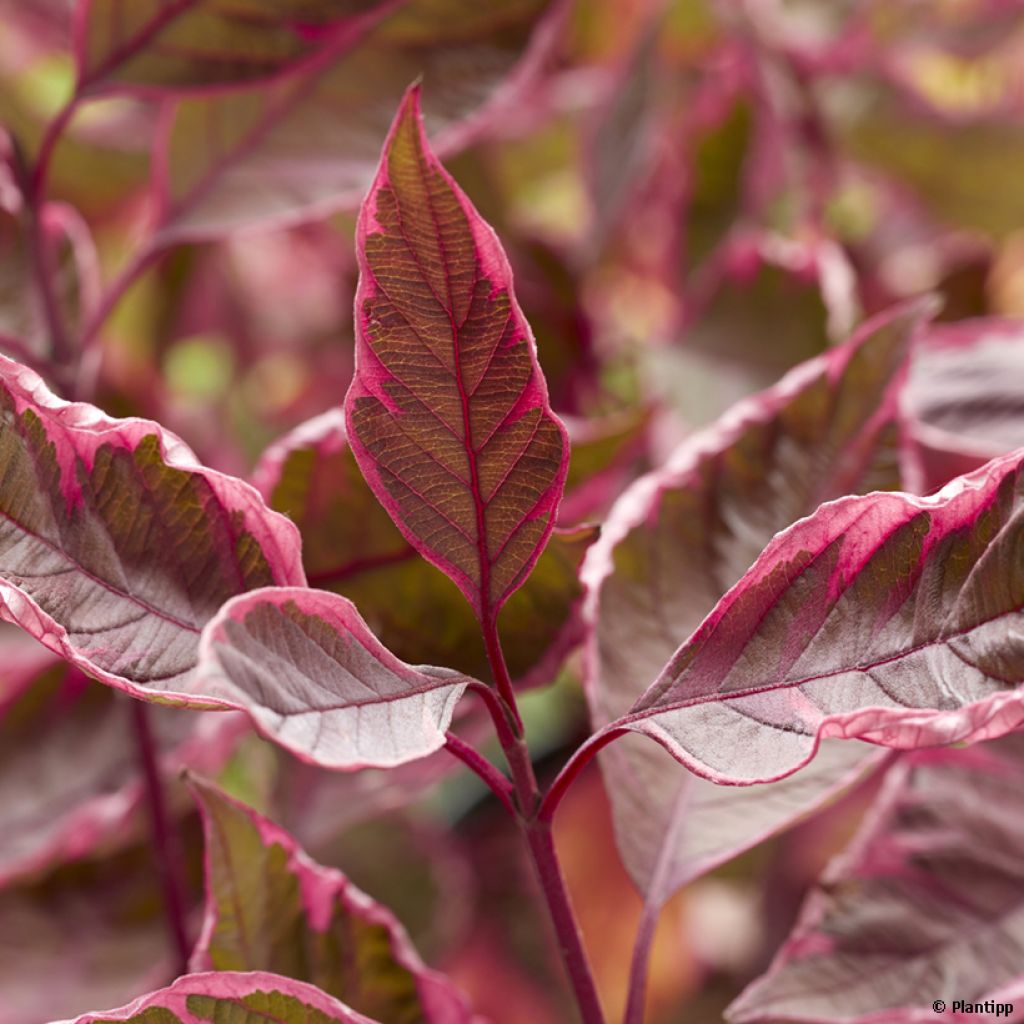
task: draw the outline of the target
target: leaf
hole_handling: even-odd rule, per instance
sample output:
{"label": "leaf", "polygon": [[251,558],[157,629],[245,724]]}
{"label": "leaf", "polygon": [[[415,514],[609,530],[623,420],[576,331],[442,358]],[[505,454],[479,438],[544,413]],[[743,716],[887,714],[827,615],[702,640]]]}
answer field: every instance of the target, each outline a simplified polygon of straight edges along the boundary
{"label": "leaf", "polygon": [[418,88],[408,91],[386,143],[380,168],[360,214],[357,244],[361,274],[356,300],[357,339],[355,375],[345,403],[349,442],[365,478],[408,541],[458,585],[485,627],[492,626],[504,602],[524,582],[551,533],[568,466],[568,441],[564,427],[550,410],[532,336],[513,296],[510,270],[497,238],[429,150],[420,122]]}
{"label": "leaf", "polygon": [[442,747],[456,702],[473,681],[450,669],[407,666],[381,645],[349,600],[326,592],[302,588],[266,588],[228,601],[204,631],[195,683],[197,690],[247,711],[261,732],[305,760],[330,768],[387,767],[422,757]]}
{"label": "leaf", "polygon": [[833,861],[805,905],[796,929],[779,951],[770,968],[734,1001],[725,1015],[735,1023],[780,1020],[827,1022],[923,1021],[935,1018],[932,1001],[983,1003],[1017,1004],[1024,997],[1023,950],[1020,936],[1024,913],[1023,830],[1020,817],[1005,810],[1017,805],[1024,780],[1024,752],[1019,735],[966,752],[951,752],[940,760],[906,760],[886,779],[886,785],[871,815],[846,851]]}
{"label": "leaf", "polygon": [[1024,332],[1019,321],[986,318],[932,328],[917,347],[905,399],[920,477],[912,488],[927,493],[955,476],[971,471],[996,456],[1024,445],[1024,396],[1019,385],[1024,364]]}
{"label": "leaf", "polygon": [[[117,1005],[162,984],[180,968],[168,937],[160,877],[154,869],[150,829],[145,826],[131,843],[113,851],[101,845],[82,857],[56,864],[0,889],[0,991],[3,995],[0,1017],[4,1024],[34,1024],[81,1012],[83,1007]],[[197,813],[175,822],[181,861],[188,883],[188,914],[200,909],[191,896],[200,891],[202,855],[201,832]]]}
{"label": "leaf", "polygon": [[[145,801],[128,701],[108,687],[92,682],[34,643],[29,658],[7,643],[3,647],[4,678],[0,682],[0,886],[56,861],[84,856],[98,846],[120,845],[140,824]],[[246,723],[242,716],[219,714],[187,714],[179,710],[154,708],[149,715],[161,760],[169,774],[188,766],[205,771],[216,771],[228,757]]]}
{"label": "leaf", "polygon": [[[444,664],[479,679],[488,680],[491,672],[477,621],[451,580],[416,554],[373,495],[360,472],[346,438],[343,415],[336,409],[305,423],[264,452],[253,479],[272,507],[288,515],[302,533],[304,561],[311,583],[347,597],[354,602],[384,646],[405,661],[415,664]],[[532,574],[502,610],[499,620],[512,676],[523,686],[551,682],[566,655],[582,638],[580,564],[597,530],[586,527],[553,533]]]}
{"label": "leaf", "polygon": [[460,148],[494,110],[509,106],[535,70],[552,39],[553,22],[544,13],[557,14],[560,4],[547,0],[511,0],[497,7],[465,0],[408,0],[377,5],[355,31],[341,34],[293,73],[261,88],[184,98],[164,123],[155,176],[163,193],[157,243],[161,248],[186,239],[208,238],[257,224],[294,221],[357,202],[371,180],[391,116],[409,82],[422,77],[430,94],[426,115],[433,131],[442,131],[445,150]]}
{"label": "leaf", "polygon": [[0,616],[15,623],[88,675],[138,696],[171,702],[202,703],[188,687],[202,626],[229,597],[256,586],[304,582],[297,531],[286,519],[267,509],[251,487],[231,477],[203,468],[179,439],[153,422],[137,419],[110,420],[93,406],[56,399],[34,372],[0,356]]}
{"label": "leaf", "polygon": [[75,47],[78,76],[76,95],[85,96],[130,92],[160,93],[242,84],[270,78],[318,52],[333,35],[355,30],[370,15],[381,16],[374,8],[387,8],[376,0],[275,0],[274,4],[220,0],[181,0],[175,3],[141,0],[125,5],[116,0],[87,0],[79,11]]}
{"label": "leaf", "polygon": [[715,781],[741,784],[782,778],[810,761],[821,738],[840,735],[903,749],[993,738],[1024,722],[1024,707],[1016,687],[1024,680],[1024,653],[1020,617],[1024,602],[1024,575],[1020,574],[1024,451],[1017,451],[952,482],[932,497],[879,493],[836,500],[777,536],[747,573],[673,657],[653,685],[612,728],[641,732],[655,739],[691,769]]}
{"label": "leaf", "polygon": [[[911,303],[865,325],[846,345],[796,368],[772,389],[748,399],[716,424],[682,444],[666,466],[637,481],[612,508],[601,538],[588,554],[582,574],[588,590],[588,697],[597,727],[622,716],[720,598],[737,581],[774,534],[837,494],[897,485],[897,398],[905,373],[910,340],[926,309]],[[617,839],[628,868],[641,891],[658,903],[691,878],[795,820],[858,776],[874,756],[853,743],[836,746],[792,783],[763,791],[720,790],[668,765],[664,753],[638,737],[623,737],[601,753],[602,766],[615,817]]]}
{"label": "leaf", "polygon": [[271,971],[311,983],[363,1013],[393,1024],[414,1024],[432,1021],[454,1024],[471,1019],[462,997],[444,977],[425,968],[396,917],[354,886],[340,871],[313,863],[288,833],[251,809],[227,797],[214,786],[193,778],[190,783],[202,810],[207,847],[207,904],[202,934],[191,961],[192,970]]}
{"label": "leaf", "polygon": [[192,974],[180,978],[169,987],[148,994],[119,1009],[89,1013],[58,1024],[228,1024],[372,1024],[376,1023],[308,984],[265,972]]}

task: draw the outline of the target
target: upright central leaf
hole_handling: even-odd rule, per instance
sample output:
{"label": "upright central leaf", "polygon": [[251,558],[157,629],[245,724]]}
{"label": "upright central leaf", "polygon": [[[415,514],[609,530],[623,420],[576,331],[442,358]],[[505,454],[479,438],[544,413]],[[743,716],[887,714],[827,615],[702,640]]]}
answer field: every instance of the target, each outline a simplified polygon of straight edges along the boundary
{"label": "upright central leaf", "polygon": [[495,235],[430,151],[420,123],[418,87],[408,91],[386,142],[381,165],[361,211],[358,244],[361,275],[356,301],[357,339],[355,377],[345,402],[351,448],[372,490],[412,545],[456,582],[483,623],[492,623],[503,603],[529,574],[550,534],[567,471],[568,443],[564,427],[551,411],[531,332],[513,296],[510,267]]}

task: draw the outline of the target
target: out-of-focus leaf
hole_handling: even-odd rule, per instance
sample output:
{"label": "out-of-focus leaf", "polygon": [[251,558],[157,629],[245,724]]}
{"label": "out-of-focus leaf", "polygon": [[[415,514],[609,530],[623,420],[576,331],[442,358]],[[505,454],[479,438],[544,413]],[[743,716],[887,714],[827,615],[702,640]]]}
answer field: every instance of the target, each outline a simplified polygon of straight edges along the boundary
{"label": "out-of-focus leaf", "polygon": [[497,108],[510,104],[520,82],[529,77],[546,49],[551,25],[539,25],[552,0],[512,0],[497,6],[464,0],[409,0],[403,3],[380,3],[368,13],[360,31],[342,34],[296,72],[262,88],[186,98],[177,105],[172,121],[168,119],[159,163],[164,192],[158,242],[163,246],[182,239],[214,236],[257,223],[289,221],[356,201],[373,177],[381,145],[394,110],[410,82],[421,77],[429,94],[425,113],[432,132],[442,132],[441,145],[446,149],[459,148],[484,119],[492,100]]}
{"label": "out-of-focus leaf", "polygon": [[229,601],[203,630],[195,689],[247,711],[260,731],[304,759],[330,768],[387,767],[422,757],[441,747],[456,703],[472,680],[450,669],[406,665],[380,644],[349,600],[324,591],[283,587],[262,589]]}
{"label": "out-of-focus leaf", "polygon": [[[955,1001],[983,1005],[988,999],[1006,1006],[1000,1017],[1019,1021],[1011,1006],[1024,998],[1024,943],[1020,937],[1024,912],[1024,831],[1020,817],[1007,811],[1017,804],[1024,780],[1024,752],[1019,735],[967,752],[950,752],[944,759],[906,760],[892,771],[869,819],[844,853],[832,863],[805,905],[796,929],[777,954],[768,972],[749,986],[727,1011],[729,1021],[812,1021],[816,1024],[925,1021],[937,1018],[932,1000],[942,999],[956,1012]],[[982,1015],[995,1020],[993,1006]]]}
{"label": "out-of-focus leaf", "polygon": [[927,492],[1001,454],[1024,445],[1024,329],[1020,321],[977,319],[932,329],[916,348],[904,406],[909,416],[920,478],[912,482],[912,489]]}
{"label": "out-of-focus leaf", "polygon": [[856,302],[850,270],[838,248],[826,243],[802,244],[765,234],[735,236],[705,268],[706,282],[695,299],[681,345],[656,353],[649,370],[653,390],[664,393],[690,424],[699,425],[713,421],[740,398],[774,384],[785,371],[826,351],[832,339],[845,337],[855,324]]}
{"label": "out-of-focus leaf", "polygon": [[271,971],[313,984],[359,1011],[394,1024],[458,1024],[471,1018],[462,997],[444,977],[425,967],[393,914],[355,887],[340,871],[313,863],[290,835],[262,815],[230,799],[210,784],[193,779],[192,784],[203,814],[207,848],[207,905],[203,930],[190,964],[192,970]]}
{"label": "out-of-focus leaf", "polygon": [[182,441],[155,423],[137,419],[113,420],[89,404],[64,402],[53,395],[34,372],[0,356],[0,469],[3,475],[0,574],[0,613],[89,675],[139,696],[171,702],[197,702],[181,692],[193,672],[201,627],[229,597],[259,585],[304,583],[297,530],[283,517],[268,510],[250,485],[200,466]]}
{"label": "out-of-focus leaf", "polygon": [[309,984],[266,972],[223,972],[194,974],[181,977],[169,987],[143,996],[121,1008],[85,1014],[60,1024],[205,1024],[350,1024],[383,1024],[356,1012]]}
{"label": "out-of-focus leaf", "polygon": [[[588,588],[589,699],[598,727],[624,714],[680,646],[778,531],[813,511],[822,502],[846,493],[897,486],[897,399],[905,373],[911,337],[925,310],[914,303],[870,322],[845,346],[795,369],[774,388],[748,400],[716,425],[684,443],[667,466],[636,482],[613,507],[601,538],[588,554],[583,575]],[[872,754],[856,744],[839,745],[789,785],[773,786],[769,793],[716,788],[670,766],[663,752],[638,737],[625,736],[601,754],[623,856],[639,888],[658,903],[691,877],[786,825],[829,796],[861,771]]]}
{"label": "out-of-focus leaf", "polygon": [[364,21],[375,22],[390,5],[379,0],[278,0],[271,4],[249,0],[186,0],[174,3],[140,0],[125,6],[117,0],[87,0],[78,7],[75,46],[78,74],[77,93],[83,97],[127,91],[172,92],[242,84],[274,76],[319,51],[334,35],[359,33]]}
{"label": "out-of-focus leaf", "polygon": [[[83,1007],[117,1005],[166,982],[178,968],[168,934],[159,875],[155,872],[148,827],[140,839],[113,852],[101,846],[87,857],[66,862],[0,889],[0,1020],[5,1024],[33,1024],[82,1012]],[[178,823],[179,861],[188,882],[190,926],[193,912],[200,908],[190,897],[201,890],[202,847],[198,813]],[[89,942],[81,942],[81,935],[89,934]]]}
{"label": "out-of-focus leaf", "polygon": [[[253,479],[272,507],[288,515],[302,533],[304,562],[311,583],[347,597],[354,602],[382,643],[404,661],[415,664],[444,664],[481,680],[491,676],[478,622],[452,582],[418,555],[396,528],[363,479],[347,441],[342,411],[334,410],[304,424],[264,452]],[[597,533],[592,527],[555,531],[525,584],[509,600],[498,618],[511,674],[523,685],[551,682],[565,656],[581,638],[582,587],[577,577],[586,549]]]}
{"label": "out-of-focus leaf", "polygon": [[932,497],[878,493],[832,501],[779,535],[668,663],[651,687],[611,729],[638,732],[653,738],[694,771],[714,781],[740,784],[781,779],[810,761],[820,740],[832,736],[865,739],[884,746],[908,748],[994,738],[1024,723],[1024,704],[1018,687],[1024,680],[1021,615],[1024,610],[1024,576],[1018,555],[1024,540],[1024,451],[1018,451],[953,481]]}
{"label": "out-of-focus leaf", "polygon": [[378,174],[361,211],[357,245],[361,274],[356,300],[357,340],[355,377],[346,398],[347,433],[354,455],[371,488],[409,542],[457,584],[486,628],[492,627],[506,599],[524,583],[551,534],[568,467],[569,444],[564,427],[551,411],[531,332],[514,299],[510,269],[497,238],[428,148],[419,113],[418,87],[408,91],[387,140]]}
{"label": "out-of-focus leaf", "polygon": [[[84,856],[101,843],[106,847],[131,830],[144,795],[128,700],[107,687],[88,681],[76,668],[69,668],[40,647],[25,671],[19,671],[17,652],[4,647],[4,677],[0,684],[0,885],[59,860]],[[153,708],[151,722],[161,760],[170,772],[189,766],[204,771],[216,771],[226,759],[246,723],[242,716]]]}

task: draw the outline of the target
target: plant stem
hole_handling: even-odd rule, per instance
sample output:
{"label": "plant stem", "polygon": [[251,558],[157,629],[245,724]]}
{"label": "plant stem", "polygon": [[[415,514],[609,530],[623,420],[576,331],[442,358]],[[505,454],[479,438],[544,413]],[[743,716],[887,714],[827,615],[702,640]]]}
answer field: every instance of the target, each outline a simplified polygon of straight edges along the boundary
{"label": "plant stem", "polygon": [[622,1024],[643,1024],[650,954],[661,906],[650,900],[646,900],[639,923],[631,962],[627,1003]]}
{"label": "plant stem", "polygon": [[140,762],[143,770],[148,800],[154,853],[163,894],[166,922],[177,958],[178,975],[187,973],[191,947],[187,933],[184,888],[180,874],[174,834],[170,825],[163,786],[157,761],[155,743],[149,719],[149,710],[144,701],[131,699],[132,712]]}
{"label": "plant stem", "polygon": [[562,798],[572,783],[600,750],[627,730],[620,728],[607,728],[594,734],[581,746],[577,749],[556,778],[545,795],[538,813],[539,819],[550,822]]}
{"label": "plant stem", "polygon": [[492,790],[513,817],[518,813],[513,798],[513,789],[511,783],[490,761],[469,744],[466,743],[450,731],[446,736],[445,748],[464,763]]}
{"label": "plant stem", "polygon": [[484,696],[508,763],[518,806],[518,818],[557,938],[563,964],[571,984],[582,1024],[604,1024],[605,1020],[553,840],[550,821],[539,817],[542,802],[528,750],[522,734],[522,725],[496,628],[493,623],[484,627],[484,637],[497,692],[489,691]]}
{"label": "plant stem", "polygon": [[162,254],[162,249],[149,244],[139,248],[106,289],[96,308],[83,328],[79,344],[81,353],[85,353],[95,341],[100,331],[121,299],[135,281]]}

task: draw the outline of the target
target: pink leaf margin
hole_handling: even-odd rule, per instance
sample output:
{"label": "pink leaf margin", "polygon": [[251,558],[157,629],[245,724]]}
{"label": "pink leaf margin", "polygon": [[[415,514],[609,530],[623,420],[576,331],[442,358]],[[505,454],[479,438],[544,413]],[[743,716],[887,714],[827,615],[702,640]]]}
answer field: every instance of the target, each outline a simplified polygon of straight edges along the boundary
{"label": "pink leaf margin", "polygon": [[183,976],[168,987],[142,996],[126,1006],[106,1011],[91,1012],[72,1019],[57,1021],[52,1024],[113,1024],[130,1020],[149,1009],[165,1009],[177,1015],[183,1024],[208,1024],[208,1018],[199,1018],[187,1008],[189,996],[201,996],[223,1000],[244,1009],[242,1000],[254,994],[277,992],[290,997],[324,1015],[334,1024],[381,1024],[351,1009],[344,1004],[311,985],[267,972],[210,972]]}
{"label": "pink leaf margin", "polygon": [[[205,467],[179,437],[153,421],[138,418],[112,419],[90,404],[68,402],[54,395],[36,372],[0,355],[0,385],[11,399],[17,415],[30,411],[41,418],[60,470],[61,496],[72,511],[82,500],[81,489],[75,484],[78,459],[90,470],[98,450],[105,444],[131,451],[146,437],[156,435],[165,465],[202,476],[225,507],[243,514],[246,528],[260,546],[275,577],[283,584],[304,586],[306,582],[301,560],[301,539],[293,522],[267,508],[255,488],[236,478]],[[143,699],[196,707],[215,708],[227,706],[221,701],[199,695],[143,688],[126,678],[105,671],[77,651],[65,629],[21,589],[4,579],[0,579],[0,618],[21,627],[56,654],[94,678]]]}
{"label": "pink leaf margin", "polygon": [[[483,219],[453,177],[446,170],[429,144],[424,130],[420,104],[421,87],[417,82],[408,88],[385,140],[378,170],[362,204],[355,233],[359,279],[354,302],[356,333],[354,378],[345,399],[346,431],[354,456],[371,489],[405,538],[420,554],[454,581],[480,617],[496,617],[506,599],[523,583],[536,564],[555,527],[559,507],[569,469],[570,439],[564,424],[551,410],[545,379],[539,363],[535,338],[515,296],[512,269],[495,230]],[[368,236],[383,230],[376,218],[376,194],[389,186],[387,159],[395,137],[406,114],[410,111],[417,124],[428,169],[439,174],[452,190],[465,215],[473,235],[481,275],[492,282],[492,293],[505,288],[510,300],[510,316],[515,318],[526,344],[533,371],[516,404],[516,409],[541,408],[542,415],[553,421],[562,437],[562,463],[553,482],[532,511],[531,518],[548,518],[548,524],[516,580],[495,605],[484,611],[478,590],[464,573],[432,550],[405,525],[400,508],[386,489],[372,454],[361,444],[352,425],[352,411],[358,398],[372,397],[394,413],[394,404],[382,386],[391,378],[368,342],[363,310],[365,303],[380,292],[365,254]]]}
{"label": "pink leaf margin", "polygon": [[[445,976],[427,967],[415,949],[406,930],[392,912],[359,889],[341,871],[314,862],[290,834],[270,820],[221,792],[220,797],[246,815],[256,828],[264,845],[282,847],[287,857],[286,869],[297,876],[302,904],[312,929],[322,932],[328,930],[335,906],[339,903],[348,911],[367,921],[384,928],[388,934],[396,962],[414,977],[426,1019],[447,1024],[468,1024],[475,1019],[462,996]],[[209,887],[212,876],[211,845],[207,842],[204,857],[206,888],[205,910],[200,934],[189,964],[190,971],[197,973],[212,970],[209,951],[218,921],[216,897]],[[209,831],[216,826],[197,787],[190,782],[195,793],[205,829]]]}

